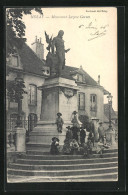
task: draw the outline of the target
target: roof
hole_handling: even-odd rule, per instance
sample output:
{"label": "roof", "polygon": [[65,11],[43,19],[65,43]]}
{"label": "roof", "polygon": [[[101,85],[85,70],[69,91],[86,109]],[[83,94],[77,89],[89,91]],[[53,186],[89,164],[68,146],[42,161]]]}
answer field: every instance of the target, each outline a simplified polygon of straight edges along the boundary
{"label": "roof", "polygon": [[[104,104],[104,114],[108,119],[109,117],[109,105],[108,104]],[[111,116],[112,119],[117,119],[118,118],[116,113],[112,107]]]}
{"label": "roof", "polygon": [[68,78],[67,77],[72,79],[73,78],[72,75],[76,73],[81,73],[82,75],[82,72],[85,77],[85,81],[87,85],[96,86],[98,86],[98,83],[85,71],[83,69],[81,70],[78,68],[69,66],[65,66],[64,70],[62,72],[62,77]]}
{"label": "roof", "polygon": [[[24,42],[23,43],[21,46],[22,47],[17,47],[17,46],[16,44],[18,54],[20,57],[21,62],[23,66],[23,69],[25,72],[37,74],[42,76],[42,69],[45,64],[45,62],[39,59],[39,58],[29,46]],[[18,39],[17,42],[19,41]]]}
{"label": "roof", "polygon": [[[16,46],[18,54],[19,54],[21,62],[22,63],[24,72],[26,72],[36,74],[42,76],[42,70],[45,65],[45,59],[43,62],[36,54],[25,42],[20,39],[16,39],[14,42],[15,47]],[[66,65],[64,69],[63,71],[62,69],[62,73],[61,77],[73,80],[76,80],[73,77],[73,75],[79,73],[79,74],[83,74],[85,78],[85,81],[86,85],[95,86],[99,86],[99,85],[86,71],[81,68],[71,67],[73,66],[68,66]],[[104,95],[105,94],[109,93],[103,88],[104,91]],[[20,48],[19,46],[20,44]]]}

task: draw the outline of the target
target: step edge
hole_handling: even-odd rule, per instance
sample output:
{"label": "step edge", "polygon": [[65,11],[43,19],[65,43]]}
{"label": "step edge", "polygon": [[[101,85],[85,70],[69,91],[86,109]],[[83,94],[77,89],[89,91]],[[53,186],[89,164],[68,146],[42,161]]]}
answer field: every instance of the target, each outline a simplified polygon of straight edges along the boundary
{"label": "step edge", "polygon": [[[24,156],[26,156],[31,157],[29,156],[34,157],[32,156],[39,157],[72,157],[70,156],[77,157],[83,157],[83,155],[36,155],[24,154]],[[101,155],[107,155],[118,154],[118,152],[113,152],[115,153],[104,153]],[[95,155],[100,155],[98,154],[92,154]]]}
{"label": "step edge", "polygon": [[98,165],[111,164],[117,163],[118,165],[118,162],[107,162],[109,163],[104,162],[103,163],[99,163],[87,164],[79,164],[69,165],[71,164],[67,165],[63,164],[65,165],[37,165],[23,164],[13,163],[9,163],[9,165],[23,166],[35,166],[33,167],[37,166],[41,166],[44,167],[42,166],[49,167],[51,166],[54,167],[61,166],[59,167],[68,166],[79,166],[88,165],[86,166],[91,165]]}
{"label": "step edge", "polygon": [[18,160],[30,161],[30,160],[34,162],[35,161],[46,161],[44,162],[49,161],[56,161],[54,162],[59,161],[72,161],[85,160],[104,160],[111,159],[115,158],[113,159],[117,158],[118,160],[118,157],[111,157],[107,158],[93,158],[83,159],[85,158],[81,159],[72,159],[66,160],[68,159],[63,160],[59,159],[58,161],[58,159],[54,160],[50,159],[52,160],[42,160],[38,159],[40,160],[32,159],[24,159],[20,158],[20,160],[18,157],[17,161]]}
{"label": "step edge", "polygon": [[53,170],[47,171],[49,170],[42,170],[44,171],[40,170],[42,171],[38,170],[28,170],[30,171],[26,170],[22,170],[18,169],[18,170],[7,168],[8,171],[14,171],[17,172],[15,171],[24,172],[33,172],[33,173],[37,172],[44,173],[49,173],[47,172],[51,173],[52,171],[52,173],[57,172],[57,173],[70,172],[75,172],[84,171],[89,170],[87,171],[101,170],[105,170],[108,169],[107,170],[111,169],[109,170],[114,169],[118,169],[118,167],[106,167],[106,168],[102,168],[92,169],[88,169],[90,170],[86,169],[72,170],[63,170],[65,171],[61,170]]}
{"label": "step edge", "polygon": [[[58,178],[67,178],[67,176],[55,176],[56,177],[51,176],[47,177],[49,176],[41,176],[39,177],[38,175],[38,180],[40,178],[44,179],[42,178],[55,178],[53,179]],[[111,173],[106,173],[98,174],[98,176],[102,176],[113,175],[118,175],[118,172],[115,172]],[[77,178],[78,176],[79,178],[84,176],[82,175],[74,175],[72,176],[68,176],[68,177],[72,178],[71,177]],[[84,174],[85,177],[90,177],[97,176],[97,174],[94,174],[90,175],[85,176]],[[33,177],[35,179],[36,178],[37,180],[37,176],[27,176],[29,177]],[[19,176],[21,175],[15,177],[19,177],[23,178],[26,176]],[[11,175],[11,174],[10,173],[10,175]]]}

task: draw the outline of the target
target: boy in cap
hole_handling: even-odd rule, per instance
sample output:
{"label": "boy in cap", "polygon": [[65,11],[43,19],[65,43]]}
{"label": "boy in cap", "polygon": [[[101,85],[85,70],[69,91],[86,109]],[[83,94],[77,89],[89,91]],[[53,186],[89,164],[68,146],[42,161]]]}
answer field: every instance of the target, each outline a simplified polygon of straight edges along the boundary
{"label": "boy in cap", "polygon": [[57,113],[58,118],[56,119],[57,129],[59,133],[62,133],[62,129],[64,122],[62,118],[61,119],[62,114],[60,113],[61,112]]}

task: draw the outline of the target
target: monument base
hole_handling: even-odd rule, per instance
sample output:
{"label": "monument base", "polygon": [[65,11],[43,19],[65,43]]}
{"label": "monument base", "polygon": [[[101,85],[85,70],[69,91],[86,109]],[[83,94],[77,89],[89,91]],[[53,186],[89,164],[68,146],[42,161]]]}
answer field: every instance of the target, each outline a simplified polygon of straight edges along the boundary
{"label": "monument base", "polygon": [[29,138],[29,143],[27,144],[27,148],[30,149],[36,149],[40,150],[40,149],[47,152],[48,151],[50,151],[51,141],[53,137],[57,137],[59,139],[59,143],[60,147],[63,147],[65,138],[66,138],[66,133],[67,129],[66,127],[70,125],[71,127],[72,125],[70,121],[65,121],[64,125],[63,126],[62,133],[59,133],[57,130],[57,124],[56,126],[55,121],[39,121],[33,131],[30,133]]}
{"label": "monument base", "polygon": [[[44,85],[37,88],[42,91],[42,98],[41,115],[41,119],[37,124],[37,125],[31,133],[30,132],[29,139],[29,143],[26,145],[31,149],[37,147],[38,147],[39,151],[40,149],[46,151],[45,148],[49,149],[51,145],[51,141],[53,137],[57,137],[59,140],[59,145],[62,146],[64,145],[64,141],[66,137],[67,126],[72,126],[71,121],[71,119],[73,111],[77,110],[77,95],[78,87],[74,80],[72,80],[65,78],[60,77],[56,77],[54,78],[50,78],[46,79]],[[62,133],[57,132],[57,126],[56,124],[57,114],[59,111],[62,115],[62,118],[64,122]]]}

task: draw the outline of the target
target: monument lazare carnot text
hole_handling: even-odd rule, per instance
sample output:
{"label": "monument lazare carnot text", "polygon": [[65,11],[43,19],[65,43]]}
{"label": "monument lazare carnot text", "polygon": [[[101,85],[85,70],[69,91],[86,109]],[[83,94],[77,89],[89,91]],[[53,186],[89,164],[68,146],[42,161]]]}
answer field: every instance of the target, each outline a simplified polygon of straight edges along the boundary
{"label": "monument lazare carnot text", "polygon": [[46,42],[50,45],[48,45],[47,50],[49,51],[46,58],[46,65],[49,66],[50,66],[51,70],[51,75],[53,75],[60,76],[65,66],[65,53],[67,53],[70,49],[65,50],[64,42],[63,38],[64,32],[65,31],[61,30],[58,33],[58,35],[52,39],[52,36],[50,39],[49,36],[45,31]]}

